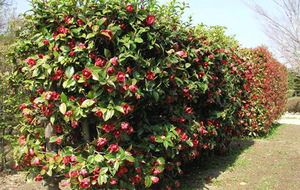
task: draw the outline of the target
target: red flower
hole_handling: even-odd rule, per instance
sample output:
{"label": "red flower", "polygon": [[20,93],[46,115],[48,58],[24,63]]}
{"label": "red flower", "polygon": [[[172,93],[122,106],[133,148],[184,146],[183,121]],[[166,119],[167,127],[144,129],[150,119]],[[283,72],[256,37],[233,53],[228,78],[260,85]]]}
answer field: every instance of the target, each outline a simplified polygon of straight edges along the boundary
{"label": "red flower", "polygon": [[128,114],[129,112],[130,110],[131,112],[131,108],[129,104],[125,103],[120,106],[123,108],[124,112],[124,114]]}
{"label": "red flower", "polygon": [[132,12],[133,10],[133,6],[131,5],[127,5],[126,9],[128,12]]}
{"label": "red flower", "polygon": [[102,129],[107,133],[109,133],[109,132],[114,130],[114,123],[106,123],[102,125]]}
{"label": "red flower", "polygon": [[54,30],[52,38],[53,36],[54,40],[56,38],[58,34],[56,30],[55,32]]}
{"label": "red flower", "polygon": [[115,71],[116,70],[112,67],[108,67],[106,71],[107,75],[112,76],[110,75],[114,75],[113,74]]}
{"label": "red flower", "polygon": [[146,76],[147,79],[149,80],[153,80],[155,76],[155,73],[151,71],[148,70]]}
{"label": "red flower", "polygon": [[130,67],[128,67],[126,68],[129,75],[132,75],[132,71]]}
{"label": "red flower", "polygon": [[193,113],[192,112],[192,108],[190,107],[186,107],[185,111],[189,114]]}
{"label": "red flower", "polygon": [[73,76],[73,77],[75,80],[79,80],[80,79],[80,75],[77,73],[76,72]]}
{"label": "red flower", "polygon": [[154,168],[152,171],[153,174],[159,174],[163,172],[157,168]]}
{"label": "red flower", "polygon": [[99,108],[95,113],[96,116],[100,118],[104,117],[103,116],[103,114]]}
{"label": "red flower", "polygon": [[78,47],[82,49],[86,47],[85,46],[84,43],[80,43],[79,42]]}
{"label": "red flower", "polygon": [[111,144],[109,147],[109,151],[110,153],[114,152],[118,152],[119,150],[119,148],[118,143],[114,143],[116,144]]}
{"label": "red flower", "polygon": [[86,178],[84,179],[80,182],[80,188],[85,189],[90,187],[90,183],[88,179]]}
{"label": "red flower", "polygon": [[129,124],[128,122],[124,122],[121,124],[121,128],[124,130],[128,130],[130,125]]}
{"label": "red flower", "polygon": [[111,185],[115,185],[117,182],[117,180],[113,178],[112,178],[110,182]]}
{"label": "red flower", "polygon": [[56,132],[60,134],[61,133],[63,132],[63,127],[62,126],[58,124],[59,125],[55,125],[55,127],[54,127]]}
{"label": "red flower", "polygon": [[155,135],[151,135],[150,140],[151,142],[155,142],[156,140],[156,136]]}
{"label": "red flower", "polygon": [[38,174],[35,179],[35,181],[42,181],[43,180],[43,176],[40,174]]}
{"label": "red flower", "polygon": [[99,138],[99,140],[97,142],[96,146],[100,147],[104,146],[107,142],[108,140],[105,138]]}
{"label": "red flower", "polygon": [[146,23],[149,25],[153,24],[155,20],[155,17],[152,15],[148,15],[146,19]]}
{"label": "red flower", "polygon": [[117,81],[122,82],[124,82],[126,77],[125,73],[124,73],[121,71],[119,71],[116,77]]}
{"label": "red flower", "polygon": [[95,65],[101,67],[102,67],[106,64],[106,60],[99,58],[97,58],[95,62]]}
{"label": "red flower", "polygon": [[36,65],[36,60],[31,58],[27,58],[26,60],[28,64],[32,67],[32,66]]}
{"label": "red flower", "polygon": [[72,57],[73,57],[77,54],[73,51],[70,51],[68,55]]}
{"label": "red flower", "polygon": [[111,63],[115,66],[118,66],[118,57],[116,56],[110,59]]}
{"label": "red flower", "polygon": [[41,161],[40,159],[36,157],[34,160],[33,164],[37,166],[40,165]]}
{"label": "red flower", "polygon": [[49,44],[49,40],[48,39],[44,39],[43,42],[44,46],[45,45]]}
{"label": "red flower", "polygon": [[82,72],[83,76],[85,79],[89,79],[92,75],[92,72],[87,68],[85,68]]}
{"label": "red flower", "polygon": [[24,110],[26,108],[28,108],[28,106],[24,103],[20,105],[19,108],[19,109]]}
{"label": "red flower", "polygon": [[81,19],[77,19],[77,21],[76,21],[78,25],[83,25],[84,24],[82,20]]}
{"label": "red flower", "polygon": [[138,89],[137,85],[133,84],[129,86],[129,90],[134,93],[136,93],[137,89]]}
{"label": "red flower", "polygon": [[209,59],[213,59],[214,58],[214,54],[210,54],[212,55],[209,55]]}
{"label": "red flower", "polygon": [[153,177],[152,178],[152,184],[154,184],[158,183],[159,179],[159,178],[155,176]]}
{"label": "red flower", "polygon": [[65,20],[64,18],[66,24],[72,24],[72,19],[69,14],[66,18],[65,16]]}
{"label": "red flower", "polygon": [[132,176],[131,181],[133,184],[140,183],[140,181],[143,179],[139,176],[137,175],[133,177]]}
{"label": "red flower", "polygon": [[66,165],[68,165],[70,161],[70,158],[68,156],[64,156],[66,157],[63,157],[63,163]]}
{"label": "red flower", "polygon": [[87,171],[86,169],[81,169],[79,173],[84,177],[86,176],[88,172]]}
{"label": "red flower", "polygon": [[110,30],[102,30],[100,34],[103,38],[107,40],[111,40],[113,37],[112,31]]}
{"label": "red flower", "polygon": [[60,26],[58,30],[60,34],[66,34],[68,31],[68,29],[63,26]]}
{"label": "red flower", "polygon": [[60,143],[61,145],[62,139],[59,137],[58,137],[55,142],[55,143],[59,145]]}
{"label": "red flower", "polygon": [[71,123],[71,127],[76,128],[78,125],[78,121],[74,121]]}
{"label": "red flower", "polygon": [[189,138],[188,137],[186,133],[184,133],[180,134],[180,136],[181,140],[185,141]]}

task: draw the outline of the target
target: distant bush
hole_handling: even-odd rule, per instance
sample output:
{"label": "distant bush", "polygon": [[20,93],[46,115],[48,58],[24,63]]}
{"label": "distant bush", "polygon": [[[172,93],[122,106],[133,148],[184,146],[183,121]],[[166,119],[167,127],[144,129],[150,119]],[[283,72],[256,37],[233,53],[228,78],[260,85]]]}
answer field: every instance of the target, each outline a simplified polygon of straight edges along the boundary
{"label": "distant bush", "polygon": [[287,105],[287,111],[290,112],[294,113],[299,112],[300,112],[300,97],[294,97],[289,99],[288,98]]}

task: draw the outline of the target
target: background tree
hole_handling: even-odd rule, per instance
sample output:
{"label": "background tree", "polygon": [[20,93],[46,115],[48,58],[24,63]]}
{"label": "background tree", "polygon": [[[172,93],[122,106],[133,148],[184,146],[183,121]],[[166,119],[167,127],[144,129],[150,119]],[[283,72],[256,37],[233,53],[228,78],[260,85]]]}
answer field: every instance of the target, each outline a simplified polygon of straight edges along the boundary
{"label": "background tree", "polygon": [[250,7],[263,19],[264,23],[264,32],[270,40],[272,44],[272,47],[280,57],[286,64],[290,64],[299,74],[300,68],[300,0],[272,0],[276,6],[279,11],[279,16],[272,15],[268,12],[258,3],[254,1],[254,2]]}
{"label": "background tree", "polygon": [[22,20],[18,18],[14,12],[14,7],[11,0],[0,0],[0,98],[0,139],[0,171],[6,168],[11,159],[8,159],[7,155],[11,152],[13,143],[17,134],[18,123],[17,122],[20,118],[21,114],[15,114],[21,100],[23,101],[23,87],[11,86],[9,79],[13,72],[13,67],[8,59],[7,55],[12,51],[15,40],[15,32],[17,27],[21,25]]}

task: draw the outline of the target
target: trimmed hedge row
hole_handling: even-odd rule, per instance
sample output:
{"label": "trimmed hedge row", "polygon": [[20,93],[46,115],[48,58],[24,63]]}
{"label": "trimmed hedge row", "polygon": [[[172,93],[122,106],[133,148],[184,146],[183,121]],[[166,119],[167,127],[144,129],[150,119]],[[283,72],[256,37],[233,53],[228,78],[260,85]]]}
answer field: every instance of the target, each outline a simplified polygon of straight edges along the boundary
{"label": "trimmed hedge row", "polygon": [[181,14],[185,6],[175,2],[160,6],[154,1],[145,2],[136,0],[120,2],[115,0],[65,1],[50,0],[52,1],[34,1],[33,15],[27,15],[26,23],[19,36],[19,41],[12,56],[16,68],[15,77],[11,79],[15,85],[30,84],[32,92],[28,101],[20,106],[24,116],[22,134],[16,154],[17,163],[14,167],[28,171],[28,178],[50,181],[65,178],[72,188],[145,188],[162,183],[168,188],[181,186],[174,178],[184,173],[180,168],[182,161],[195,159],[205,150],[226,148],[232,138],[246,134],[252,135],[267,132],[274,120],[282,114],[286,97],[286,68],[278,62],[263,48],[251,50],[239,48],[235,40],[225,35],[222,27],[192,26],[179,20]]}

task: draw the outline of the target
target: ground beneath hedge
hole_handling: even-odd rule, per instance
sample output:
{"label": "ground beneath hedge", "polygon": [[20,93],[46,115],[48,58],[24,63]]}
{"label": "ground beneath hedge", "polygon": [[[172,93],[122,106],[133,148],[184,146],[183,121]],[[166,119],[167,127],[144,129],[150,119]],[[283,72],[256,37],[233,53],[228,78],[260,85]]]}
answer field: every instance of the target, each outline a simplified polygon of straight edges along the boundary
{"label": "ground beneath hedge", "polygon": [[[293,123],[291,124],[281,124],[271,136],[262,139],[234,140],[230,145],[230,150],[227,154],[219,156],[213,156],[207,159],[202,164],[192,164],[185,167],[185,174],[182,180],[182,189],[198,189],[221,190],[242,190],[246,189],[257,190],[279,190],[283,189],[294,190],[299,189],[300,185],[300,118],[297,116],[289,115],[280,120],[281,123]],[[0,173],[0,190],[9,190],[13,189],[20,190],[42,190],[47,189],[40,184],[35,182],[28,184],[22,179],[22,173],[14,173],[10,171]]]}

